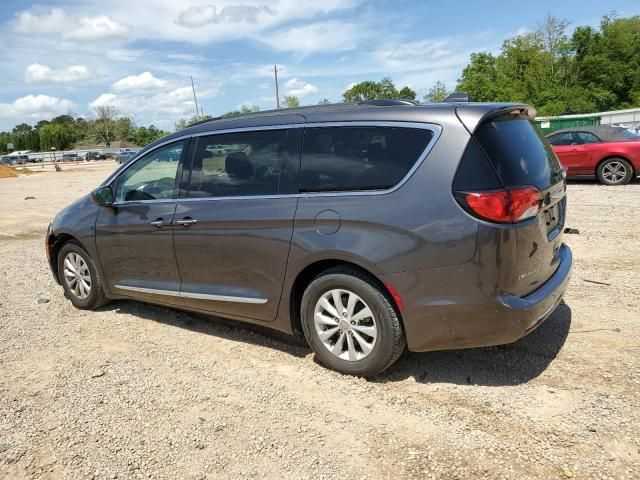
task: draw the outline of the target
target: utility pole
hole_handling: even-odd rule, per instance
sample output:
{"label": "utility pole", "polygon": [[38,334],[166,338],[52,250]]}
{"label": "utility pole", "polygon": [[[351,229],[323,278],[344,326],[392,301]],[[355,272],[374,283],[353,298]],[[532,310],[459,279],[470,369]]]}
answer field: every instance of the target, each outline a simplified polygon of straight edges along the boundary
{"label": "utility pole", "polygon": [[196,114],[196,120],[198,120],[200,116],[200,111],[198,105],[195,89],[193,78],[194,77],[190,76],[193,94],[195,104]]}
{"label": "utility pole", "polygon": [[274,64],[275,85],[276,95],[276,108],[280,110],[279,94],[278,75],[278,71],[277,66],[278,65]]}

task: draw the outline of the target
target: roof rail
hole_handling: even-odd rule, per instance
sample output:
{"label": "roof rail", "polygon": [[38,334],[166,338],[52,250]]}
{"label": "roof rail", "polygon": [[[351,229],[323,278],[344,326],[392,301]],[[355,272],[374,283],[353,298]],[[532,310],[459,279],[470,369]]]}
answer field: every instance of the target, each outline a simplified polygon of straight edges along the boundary
{"label": "roof rail", "polygon": [[403,105],[408,106],[415,106],[418,104],[414,101],[403,99],[374,99],[370,100],[363,100],[358,103],[360,105],[388,106],[399,106]]}
{"label": "roof rail", "polygon": [[226,117],[220,116],[216,117],[214,117],[203,119],[188,125],[188,127],[190,127],[199,125],[207,123],[215,120],[219,120]]}
{"label": "roof rail", "polygon": [[444,99],[444,103],[470,102],[470,99],[468,93],[464,92],[454,92],[448,96]]}

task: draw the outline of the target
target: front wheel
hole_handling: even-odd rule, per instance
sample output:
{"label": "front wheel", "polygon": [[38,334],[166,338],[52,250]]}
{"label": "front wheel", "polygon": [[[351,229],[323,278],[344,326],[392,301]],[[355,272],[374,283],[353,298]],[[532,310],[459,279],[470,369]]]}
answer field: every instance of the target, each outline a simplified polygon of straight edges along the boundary
{"label": "front wheel", "polygon": [[340,267],[328,270],[313,280],[304,293],[301,304],[302,327],[306,338],[319,361],[326,366],[342,373],[366,377],[378,374],[393,364],[405,349],[405,338],[400,319],[385,293],[370,277],[357,270]]}
{"label": "front wheel", "polygon": [[58,270],[61,282],[67,296],[73,305],[78,308],[92,310],[100,307],[106,305],[109,301],[106,297],[94,263],[89,255],[81,246],[74,242],[67,242],[61,249],[58,256]]}
{"label": "front wheel", "polygon": [[598,167],[596,172],[598,180],[605,185],[622,185],[626,184],[631,180],[633,173],[632,166],[626,160],[619,158],[610,158],[601,163]]}

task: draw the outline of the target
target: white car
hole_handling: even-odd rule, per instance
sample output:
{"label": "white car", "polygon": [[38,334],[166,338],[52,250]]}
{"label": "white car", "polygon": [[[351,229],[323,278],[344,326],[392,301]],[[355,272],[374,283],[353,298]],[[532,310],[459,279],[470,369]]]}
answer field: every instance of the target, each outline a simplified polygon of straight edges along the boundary
{"label": "white car", "polygon": [[640,135],[640,123],[639,123],[637,124],[636,124],[627,128],[628,131],[637,135]]}

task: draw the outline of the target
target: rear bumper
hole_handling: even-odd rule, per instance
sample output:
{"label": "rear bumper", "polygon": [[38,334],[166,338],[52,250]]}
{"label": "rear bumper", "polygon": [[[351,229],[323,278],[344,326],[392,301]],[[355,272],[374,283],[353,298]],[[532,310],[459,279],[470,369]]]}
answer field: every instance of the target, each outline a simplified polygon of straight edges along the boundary
{"label": "rear bumper", "polygon": [[[431,271],[409,272],[387,275],[384,280],[392,283],[400,293],[407,307],[402,313],[409,351],[426,351],[499,345],[514,342],[537,328],[555,309],[561,301],[570,279],[572,267],[572,254],[569,247],[563,243],[558,253],[561,261],[554,275],[535,291],[523,297],[508,294],[488,295],[483,291],[482,277],[472,264]],[[430,292],[424,293],[426,286],[433,286]]]}

